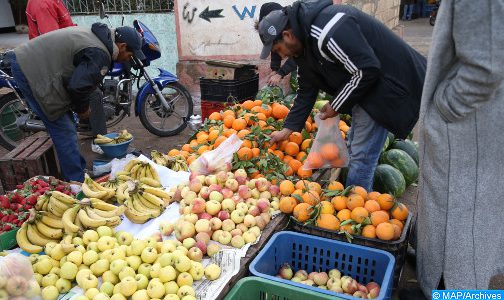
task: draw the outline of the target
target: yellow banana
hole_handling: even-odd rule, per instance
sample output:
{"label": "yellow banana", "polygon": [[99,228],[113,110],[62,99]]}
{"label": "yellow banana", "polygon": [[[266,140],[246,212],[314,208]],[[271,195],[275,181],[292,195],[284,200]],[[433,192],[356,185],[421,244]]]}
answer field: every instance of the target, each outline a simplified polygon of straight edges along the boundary
{"label": "yellow banana", "polygon": [[105,226],[107,224],[106,220],[100,220],[91,218],[86,212],[86,211],[82,209],[77,213],[78,218],[82,224],[83,225],[87,228],[96,228],[101,226]]}
{"label": "yellow banana", "polygon": [[48,226],[59,229],[63,229],[64,227],[64,226],[61,219],[55,218],[48,214],[41,216],[38,221],[43,223]]}
{"label": "yellow banana", "polygon": [[45,236],[37,230],[37,228],[33,225],[28,223],[27,228],[27,236],[29,241],[33,244],[40,246],[45,246],[47,243],[52,242],[59,243],[59,240],[49,238],[49,237]]}
{"label": "yellow banana", "polygon": [[140,202],[141,205],[149,209],[150,210],[154,210],[158,211],[160,208],[143,197],[141,195],[137,194],[136,198],[135,196],[135,201],[138,202]]}
{"label": "yellow banana", "polygon": [[61,192],[57,191],[52,191],[51,194],[51,196],[55,198],[61,202],[66,204],[68,205],[72,205],[77,203],[77,200],[74,198]]}
{"label": "yellow banana", "polygon": [[75,205],[75,206],[69,209],[63,214],[62,218],[62,222],[64,226],[65,232],[65,233],[69,234],[76,233],[82,228],[75,223],[78,212],[80,209],[80,205]]}
{"label": "yellow banana", "polygon": [[43,235],[52,239],[59,239],[63,237],[63,231],[64,230],[55,228],[48,226],[44,223],[37,220],[34,224],[38,231]]}
{"label": "yellow banana", "polygon": [[47,203],[49,199],[49,196],[45,194],[40,196],[37,199],[37,203],[35,204],[35,208],[37,211],[41,211],[43,207],[43,205]]}
{"label": "yellow banana", "polygon": [[140,168],[141,168],[142,165],[139,161],[138,163],[134,165],[130,172],[131,172],[130,178],[131,176],[134,180],[135,179],[137,178],[137,173]]}
{"label": "yellow banana", "polygon": [[165,191],[164,190],[159,188],[155,188],[144,186],[143,189],[144,192],[152,194],[160,198],[165,198],[169,199],[171,198],[169,194]]}
{"label": "yellow banana", "polygon": [[141,177],[139,180],[141,183],[152,187],[161,187],[161,186],[160,182],[150,177]]}
{"label": "yellow banana", "polygon": [[114,205],[106,202],[100,199],[94,198],[90,198],[91,204],[92,207],[103,211],[113,211],[117,209],[117,206]]}
{"label": "yellow banana", "polygon": [[141,192],[140,190],[139,195],[148,201],[159,209],[163,209],[164,207],[164,201],[158,197],[150,193],[142,191]]}
{"label": "yellow banana", "polygon": [[128,207],[128,208],[125,212],[126,217],[133,223],[142,224],[144,223],[153,217],[151,214],[145,213],[141,213],[135,210],[130,207]]}
{"label": "yellow banana", "polygon": [[65,234],[65,235],[62,240],[61,243],[62,245],[67,244],[72,244],[73,234]]}
{"label": "yellow banana", "polygon": [[51,196],[49,200],[51,204],[52,207],[62,211],[64,212],[65,211],[73,205],[62,202],[57,198],[53,196]]}
{"label": "yellow banana", "polygon": [[115,173],[115,177],[118,178],[118,176],[125,175],[123,176],[128,176],[131,174],[129,173],[131,172],[127,171],[122,170],[124,171],[119,171]]}
{"label": "yellow banana", "polygon": [[132,168],[140,161],[137,159],[133,159],[129,161],[124,168],[123,172],[128,172],[133,173],[131,172]]}
{"label": "yellow banana", "polygon": [[129,175],[130,173],[128,172],[128,175],[122,175],[124,174],[118,175],[117,174],[117,178],[120,182],[121,181],[125,182],[123,181],[133,180],[133,178]]}
{"label": "yellow banana", "polygon": [[93,209],[95,213],[105,218],[108,218],[116,216],[120,216],[125,213],[124,212],[126,209],[127,208],[123,205],[121,205],[114,210],[112,211],[106,211],[98,209]]}
{"label": "yellow banana", "polygon": [[50,201],[50,199],[47,203],[47,211],[48,211],[54,215],[54,216],[58,217],[62,217],[65,211],[64,211],[59,208],[55,206],[53,206],[53,201]]}
{"label": "yellow banana", "polygon": [[108,193],[109,192],[100,190],[101,191],[96,191],[92,190],[90,186],[85,182],[81,185],[82,190],[86,197],[93,198],[99,198],[101,199],[108,195]]}
{"label": "yellow banana", "polygon": [[152,178],[157,181],[160,182],[161,182],[159,175],[155,168],[149,164],[148,163],[148,167],[149,167],[152,174]]}
{"label": "yellow banana", "polygon": [[49,199],[48,199],[43,202],[41,210],[44,211],[48,211],[48,209]]}
{"label": "yellow banana", "polygon": [[16,236],[16,240],[21,249],[22,249],[27,252],[32,254],[39,253],[43,251],[43,247],[36,245],[32,244],[28,239],[27,234],[27,228],[28,224],[27,223],[23,223],[20,229],[17,231]]}

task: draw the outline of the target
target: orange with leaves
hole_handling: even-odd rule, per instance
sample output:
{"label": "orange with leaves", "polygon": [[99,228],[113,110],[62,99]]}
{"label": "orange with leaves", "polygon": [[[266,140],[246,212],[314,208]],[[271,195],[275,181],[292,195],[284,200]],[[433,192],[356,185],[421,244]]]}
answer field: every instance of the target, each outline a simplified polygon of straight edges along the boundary
{"label": "orange with leaves", "polygon": [[371,219],[370,217],[371,222],[375,227],[382,223],[390,221],[389,220],[389,216],[387,212],[382,210],[378,211],[376,211],[371,213]]}
{"label": "orange with leaves", "polygon": [[341,221],[345,221],[346,220],[351,219],[351,211],[348,209],[342,209],[336,214],[337,218]]}
{"label": "orange with leaves", "polygon": [[297,206],[298,202],[292,197],[282,197],[282,198],[279,203],[279,208],[281,212],[288,214],[292,213],[295,207]]}
{"label": "orange with leaves", "polygon": [[302,166],[298,169],[297,174],[300,178],[310,178],[312,175],[312,170],[304,169]]}
{"label": "orange with leaves", "polygon": [[320,195],[314,191],[311,191],[309,190],[302,195],[302,199],[304,203],[307,203],[313,206],[314,205],[318,204],[320,201]]}
{"label": "orange with leaves", "polygon": [[351,219],[360,224],[361,223],[369,216],[369,213],[365,208],[361,207],[357,207],[353,209],[351,213]]}
{"label": "orange with leaves", "polygon": [[247,147],[242,147],[244,148],[240,148],[237,153],[239,159],[242,160],[249,160],[253,158],[253,154],[251,149]]}
{"label": "orange with leaves", "polygon": [[245,129],[247,125],[247,122],[242,118],[237,118],[239,119],[235,119],[232,124],[232,128],[237,131],[239,131]]}
{"label": "orange with leaves", "polygon": [[313,211],[313,207],[310,204],[306,203],[300,203],[296,205],[293,211],[293,215],[298,221],[303,222],[307,221],[310,217],[310,215]]}
{"label": "orange with leaves", "polygon": [[408,209],[405,205],[401,203],[397,203],[397,204],[391,211],[391,216],[395,219],[402,221],[406,220],[408,216]]}
{"label": "orange with leaves", "polygon": [[244,101],[241,105],[244,109],[251,110],[255,105],[254,101],[250,100],[245,100],[247,101]]}
{"label": "orange with leaves", "polygon": [[296,145],[301,145],[303,141],[303,139],[301,133],[297,132],[293,132],[289,137],[289,141],[298,144]]}
{"label": "orange with leaves", "polygon": [[394,206],[395,200],[393,196],[387,193],[383,193],[377,197],[377,201],[379,204],[382,210],[389,210]]}
{"label": "orange with leaves", "polygon": [[347,207],[351,210],[352,210],[357,207],[364,207],[365,202],[363,198],[360,195],[356,194],[350,194],[347,198],[347,203],[346,201]]}
{"label": "orange with leaves", "polygon": [[382,223],[381,223],[377,226],[376,227],[376,235],[379,239],[387,241],[393,239],[395,234],[394,226],[397,226],[386,222]]}
{"label": "orange with leaves", "polygon": [[298,144],[297,144],[293,142],[290,142],[286,144],[285,149],[285,153],[291,156],[296,156],[299,152],[299,148]]}
{"label": "orange with leaves", "polygon": [[213,112],[213,114],[212,112],[208,118],[211,120],[218,121],[222,120],[221,114],[218,112]]}
{"label": "orange with leaves", "polygon": [[323,214],[334,214],[335,210],[331,202],[327,201],[320,201],[321,209],[320,213]]}
{"label": "orange with leaves", "polygon": [[344,189],[344,188],[343,184],[337,181],[334,181],[330,182],[327,188],[328,190],[333,191],[343,191]]}
{"label": "orange with leaves", "polygon": [[315,226],[325,229],[330,230],[335,230],[333,231],[339,230],[340,226],[340,221],[334,215],[330,214],[326,214],[322,213],[316,220]]}
{"label": "orange with leaves", "polygon": [[283,180],[280,184],[279,186],[281,194],[285,196],[291,195],[295,190],[295,185],[289,180]]}
{"label": "orange with leaves", "polygon": [[336,210],[339,211],[347,208],[346,203],[347,198],[344,196],[339,195],[332,198],[331,202]]}
{"label": "orange with leaves", "polygon": [[223,118],[224,126],[227,128],[232,128],[233,124],[235,120],[235,119],[234,115],[227,115]]}
{"label": "orange with leaves", "polygon": [[283,119],[288,115],[289,111],[289,110],[286,106],[281,104],[275,103],[272,107],[272,116],[276,119]]}
{"label": "orange with leaves", "polygon": [[312,143],[312,140],[310,139],[306,139],[302,141],[301,145],[301,149],[302,151],[306,151],[307,149],[311,147]]}

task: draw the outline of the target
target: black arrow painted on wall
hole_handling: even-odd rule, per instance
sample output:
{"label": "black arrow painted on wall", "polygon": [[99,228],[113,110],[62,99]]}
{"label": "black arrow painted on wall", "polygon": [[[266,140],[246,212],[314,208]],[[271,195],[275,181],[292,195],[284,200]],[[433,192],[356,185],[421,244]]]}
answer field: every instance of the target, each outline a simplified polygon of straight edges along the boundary
{"label": "black arrow painted on wall", "polygon": [[211,10],[210,11],[208,6],[206,9],[199,14],[199,17],[209,22],[211,22],[211,18],[222,18],[225,17],[221,15],[221,13],[223,10],[224,9]]}

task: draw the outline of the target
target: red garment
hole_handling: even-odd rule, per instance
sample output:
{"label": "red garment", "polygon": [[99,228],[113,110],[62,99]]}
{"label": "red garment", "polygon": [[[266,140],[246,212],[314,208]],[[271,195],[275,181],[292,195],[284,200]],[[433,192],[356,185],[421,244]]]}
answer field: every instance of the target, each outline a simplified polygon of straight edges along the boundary
{"label": "red garment", "polygon": [[55,30],[71,26],[77,26],[72,21],[70,14],[62,1],[63,0],[29,0],[27,5],[26,12],[27,19],[29,30],[29,40],[43,34]]}

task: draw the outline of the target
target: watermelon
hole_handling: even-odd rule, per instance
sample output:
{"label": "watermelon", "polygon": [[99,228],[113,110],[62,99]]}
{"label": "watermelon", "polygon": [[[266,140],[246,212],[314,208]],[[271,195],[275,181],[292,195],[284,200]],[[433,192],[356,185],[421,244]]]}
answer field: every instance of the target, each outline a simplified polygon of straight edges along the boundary
{"label": "watermelon", "polygon": [[391,143],[391,142],[388,136],[387,136],[383,147],[382,150],[382,152],[385,152],[388,148]]}
{"label": "watermelon", "polygon": [[320,101],[316,101],[314,107],[316,109],[320,110],[323,106],[329,102],[330,101],[324,100],[318,100]]}
{"label": "watermelon", "polygon": [[283,90],[278,86],[267,86],[258,91],[258,92],[256,96],[256,99],[266,100],[283,99],[284,97]]}
{"label": "watermelon", "polygon": [[396,140],[392,146],[393,149],[399,149],[404,151],[414,160],[418,167],[419,162],[419,158],[418,151],[417,147],[414,142],[408,139],[404,140]]}
{"label": "watermelon", "polygon": [[400,171],[389,165],[385,164],[381,164],[376,167],[374,176],[374,180],[373,189],[381,193],[388,193],[396,197],[400,197],[404,192],[406,188],[406,183],[404,177]]}
{"label": "watermelon", "polygon": [[418,178],[418,174],[419,172],[418,167],[414,160],[404,151],[399,149],[390,149],[382,154],[380,160],[381,163],[390,165],[400,171],[404,178],[407,186],[415,182]]}

